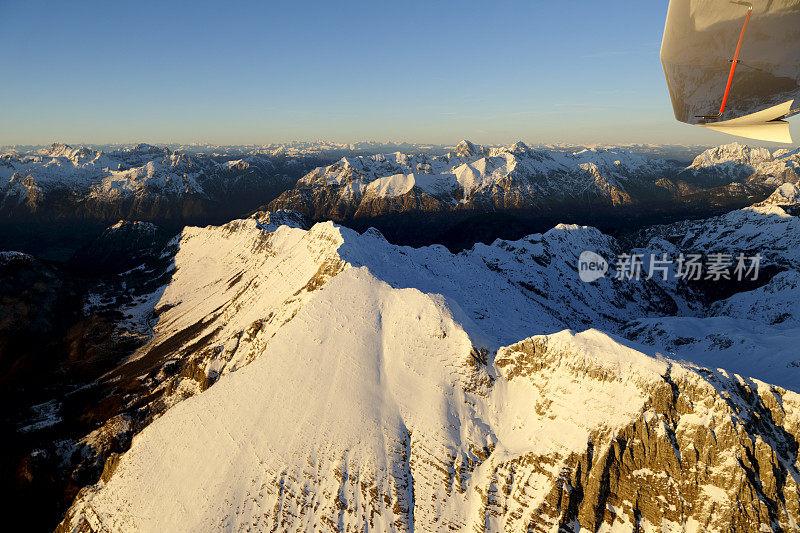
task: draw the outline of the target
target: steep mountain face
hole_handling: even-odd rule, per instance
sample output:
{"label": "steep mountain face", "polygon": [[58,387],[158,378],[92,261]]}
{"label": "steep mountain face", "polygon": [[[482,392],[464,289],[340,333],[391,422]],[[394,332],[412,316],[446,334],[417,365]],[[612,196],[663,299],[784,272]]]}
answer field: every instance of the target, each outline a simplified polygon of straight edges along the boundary
{"label": "steep mountain face", "polygon": [[[299,531],[340,529],[535,531],[613,528],[682,531],[684,527],[712,530],[760,531],[760,523],[791,529],[798,514],[795,472],[798,395],[766,385],[654,359],[597,332],[536,337],[501,350],[490,367],[474,355],[471,340],[439,302],[409,289],[394,291],[362,272],[353,272],[331,281],[321,294],[348,300],[363,321],[332,324],[334,331],[321,335],[313,326],[329,316],[331,301],[317,300],[276,337],[275,349],[203,394],[176,407],[146,429],[103,482],[81,493],[64,524],[74,529],[115,530],[279,529]],[[328,353],[324,358],[301,356],[289,346],[305,335],[299,353]],[[420,360],[410,356],[422,349],[434,356]],[[289,385],[298,395],[280,394]]]}
{"label": "steep mountain face", "polygon": [[[0,377],[0,399],[4,407],[0,416],[0,429],[3,435],[3,453],[0,459],[0,489],[7,528],[23,531],[44,531],[52,529],[81,487],[97,480],[109,453],[123,451],[129,447],[132,431],[124,432],[120,426],[111,439],[96,430],[116,415],[119,398],[128,396],[136,385],[118,380],[112,384],[103,381],[102,376],[116,366],[149,338],[147,328],[130,328],[120,308],[125,309],[123,302],[140,290],[147,294],[165,283],[145,267],[104,288],[63,266],[42,261],[25,254],[2,251],[0,255],[0,358],[4,371]],[[92,312],[86,308],[86,291],[94,295],[97,304]],[[103,306],[101,302],[118,298],[120,306]]]}
{"label": "steep mountain face", "polygon": [[[643,236],[638,249],[675,252],[697,246],[734,250],[742,242],[761,248],[769,264],[784,271],[757,287],[708,305],[704,289],[668,279],[615,279],[614,271],[590,284],[580,281],[576,268],[579,253],[589,249],[609,261],[627,248],[593,228],[566,225],[516,241],[498,241],[455,254],[440,246],[413,248],[391,245],[374,229],[361,234],[328,222],[310,226],[291,212],[263,213],[219,227],[188,228],[165,248],[169,282],[118,307],[129,321],[153,327],[150,339],[108,375],[109,382],[138,383],[143,393],[127,396],[90,442],[109,442],[135,432],[129,451],[119,455],[98,444],[86,455],[106,464],[100,480],[78,493],[60,531],[333,530],[345,529],[514,531],[647,530],[775,531],[796,529],[800,510],[797,485],[800,375],[791,370],[798,267],[793,255],[778,261],[798,234],[785,210],[757,206],[712,219],[658,228]],[[687,322],[699,346],[722,346],[723,352],[677,351],[664,348],[658,321]],[[749,345],[712,338],[727,333],[722,321],[762,331]],[[101,298],[89,298],[89,305],[114,305]],[[684,331],[675,346],[692,345]]]}
{"label": "steep mountain face", "polygon": [[438,211],[456,209],[529,209],[550,210],[566,204],[622,206],[634,203],[633,193],[643,197],[664,194],[654,182],[660,178],[668,177],[677,171],[675,164],[664,160],[650,159],[622,150],[585,149],[574,153],[531,149],[521,142],[508,147],[489,149],[463,140],[451,153],[441,156],[395,154],[343,159],[332,165],[314,170],[302,178],[293,189],[284,193],[271,204],[272,208],[293,209],[313,218],[341,220],[352,217],[370,217],[408,211]]}
{"label": "steep mountain face", "polygon": [[[153,337],[141,355],[145,360],[151,350],[167,361],[171,352],[192,358],[206,379],[212,380],[255,359],[270,337],[290,319],[317,289],[346,268],[365,266],[392,287],[412,287],[427,293],[439,294],[456,302],[468,321],[476,322],[488,337],[482,343],[490,349],[520,339],[519,331],[555,332],[567,328],[584,329],[596,324],[611,329],[635,317],[689,312],[693,305],[692,296],[660,285],[654,280],[642,281],[603,279],[587,285],[573,274],[579,251],[592,248],[609,257],[619,249],[617,242],[590,227],[560,226],[542,235],[533,235],[521,241],[498,241],[490,246],[479,244],[469,251],[454,255],[441,246],[416,249],[391,245],[376,230],[362,234],[330,223],[318,223],[309,230],[303,229],[303,221],[261,213],[251,219],[236,221],[220,227],[186,228],[177,244],[172,280],[159,294],[154,310],[158,317]],[[164,344],[174,345],[176,335],[191,330],[191,352],[162,349]],[[515,312],[506,314],[491,312],[505,307]],[[274,226],[276,218],[290,225]]]}
{"label": "steep mountain face", "polygon": [[797,173],[800,166],[800,152],[787,150],[776,150],[774,154],[765,148],[755,148],[737,143],[732,143],[707,150],[696,157],[692,163],[679,175],[679,179],[683,179],[706,187],[720,185],[725,185],[733,181],[743,181],[755,175],[775,186],[788,181],[797,181]]}
{"label": "steep mountain face", "polygon": [[321,160],[314,158],[309,160],[252,153],[241,155],[237,158],[196,155],[145,145],[105,152],[82,147],[75,148],[61,144],[55,144],[49,148],[30,153],[7,152],[0,157],[0,218],[13,221],[28,220],[38,221],[84,219],[109,221],[128,219],[152,221],[194,219],[212,217],[218,220],[248,211],[269,200],[293,184],[297,178]]}
{"label": "steep mountain face", "polygon": [[693,162],[685,169],[681,176],[688,180],[691,179],[701,185],[707,186],[722,185],[734,181],[741,181],[757,173],[769,173],[769,167],[783,168],[768,149],[748,147],[735,142],[706,150],[695,158]]}
{"label": "steep mountain face", "polygon": [[787,183],[797,184],[800,179],[800,152],[781,149],[772,153],[764,148],[755,148],[734,143],[707,150],[701,154],[684,170],[672,180],[686,191],[681,200],[686,202],[705,203],[715,206],[730,204],[747,204],[755,202],[769,194],[782,184]]}
{"label": "steep mountain face", "polygon": [[797,208],[800,203],[800,189],[795,183],[785,183],[778,188],[766,199],[762,202],[755,204],[757,206],[777,206],[789,212]]}
{"label": "steep mountain face", "polygon": [[130,222],[121,220],[107,228],[100,236],[74,254],[68,263],[72,268],[79,269],[87,274],[104,275],[123,272],[139,266],[155,257],[171,237],[169,233],[152,223],[138,221]]}

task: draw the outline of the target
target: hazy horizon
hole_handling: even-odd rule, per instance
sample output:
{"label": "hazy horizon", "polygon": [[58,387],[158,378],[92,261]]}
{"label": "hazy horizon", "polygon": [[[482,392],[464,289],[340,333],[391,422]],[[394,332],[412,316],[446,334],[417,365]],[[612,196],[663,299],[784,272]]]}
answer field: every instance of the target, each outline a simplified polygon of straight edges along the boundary
{"label": "hazy horizon", "polygon": [[501,147],[508,146],[521,142],[531,147],[542,146],[568,147],[573,146],[577,147],[608,146],[622,147],[631,146],[673,146],[700,147],[717,146],[737,142],[744,145],[753,144],[771,144],[758,141],[751,142],[747,139],[731,137],[727,142],[713,143],[650,143],[628,142],[610,143],[600,142],[586,143],[564,142],[535,142],[519,139],[509,142],[478,142],[468,138],[463,138],[456,141],[438,143],[396,139],[359,139],[340,141],[335,141],[328,139],[297,139],[259,143],[246,142],[242,143],[221,143],[190,141],[186,142],[177,141],[155,142],[136,140],[125,142],[99,142],[54,140],[50,142],[40,143],[22,143],[0,144],[0,148],[45,148],[56,145],[63,145],[73,147],[128,147],[140,145],[145,145],[169,147],[173,146],[224,147],[257,147],[291,145],[323,145],[328,144],[336,146],[356,145],[361,144],[394,145],[398,146],[407,145],[422,147],[427,146],[445,148],[452,148],[465,141],[478,145],[488,147]]}

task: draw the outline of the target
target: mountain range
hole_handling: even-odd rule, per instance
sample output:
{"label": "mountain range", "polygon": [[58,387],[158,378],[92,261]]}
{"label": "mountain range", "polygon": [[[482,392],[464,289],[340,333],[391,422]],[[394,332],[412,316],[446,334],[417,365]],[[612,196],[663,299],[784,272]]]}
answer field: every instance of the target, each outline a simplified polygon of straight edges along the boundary
{"label": "mountain range", "polygon": [[[798,182],[798,151],[771,151],[732,144],[707,150],[688,163],[663,157],[678,152],[669,147],[530,147],[520,142],[509,146],[483,147],[465,140],[451,148],[426,145],[367,143],[346,144],[300,143],[254,147],[158,147],[143,145],[99,149],[58,144],[39,149],[5,151],[0,157],[0,246],[63,259],[98,236],[109,225],[121,220],[149,221],[176,232],[186,224],[219,224],[258,210],[293,210],[315,221],[334,220],[362,231],[374,225],[393,241],[416,245],[439,243],[458,249],[469,246],[473,227],[484,228],[483,242],[491,242],[505,228],[516,228],[514,238],[542,231],[560,222],[591,224],[607,231],[651,224],[662,220],[713,215],[762,200],[783,182]],[[403,148],[408,152],[373,153],[387,147]]]}
{"label": "mountain range", "polygon": [[774,153],[762,148],[749,148],[735,143],[707,150],[699,155],[687,167],[675,161],[648,157],[623,149],[585,149],[575,152],[531,149],[522,142],[506,147],[488,149],[463,140],[453,151],[441,156],[395,154],[343,159],[327,167],[316,169],[300,179],[292,190],[286,191],[270,204],[271,209],[291,209],[316,219],[370,218],[400,212],[416,211],[533,210],[543,212],[599,208],[643,208],[673,202],[685,202],[712,195],[716,203],[730,204],[768,194],[783,182],[797,182],[800,156],[797,151],[780,150]]}
{"label": "mountain range", "polygon": [[269,199],[288,186],[308,169],[309,161],[257,153],[247,153],[235,159],[229,156],[200,156],[147,145],[105,152],[87,148],[55,144],[48,148],[22,154],[7,152],[0,157],[0,216],[7,218],[36,217],[47,220],[79,218],[111,220],[123,218],[148,220],[189,219],[206,214],[210,203],[218,203],[216,216],[224,216],[244,207],[235,204],[252,195],[261,200]]}

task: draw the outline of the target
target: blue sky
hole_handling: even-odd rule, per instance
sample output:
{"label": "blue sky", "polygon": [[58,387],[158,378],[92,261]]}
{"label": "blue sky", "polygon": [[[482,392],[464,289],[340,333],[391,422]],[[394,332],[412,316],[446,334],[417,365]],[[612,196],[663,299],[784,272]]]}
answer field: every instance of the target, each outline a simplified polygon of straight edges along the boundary
{"label": "blue sky", "polygon": [[722,143],[731,138],[674,122],[658,56],[667,0],[612,0],[408,2],[298,0],[283,2],[55,2],[0,0],[0,144],[67,142],[156,142],[268,143],[299,139],[359,140],[371,139],[450,143],[465,137],[477,142],[601,142]]}

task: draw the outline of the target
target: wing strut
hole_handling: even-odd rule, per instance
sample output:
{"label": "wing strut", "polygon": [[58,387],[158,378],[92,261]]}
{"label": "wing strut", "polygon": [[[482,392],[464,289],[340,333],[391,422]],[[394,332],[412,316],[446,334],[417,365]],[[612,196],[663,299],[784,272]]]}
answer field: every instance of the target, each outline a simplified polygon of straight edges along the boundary
{"label": "wing strut", "polygon": [[743,40],[752,12],[753,8],[752,4],[746,2],[734,1],[733,3],[744,5],[748,7],[748,11],[741,31],[735,52],[734,57],[731,61],[731,66],[721,106],[718,115],[699,116],[698,118],[711,119],[717,119],[721,117],[725,110],[731,89],[734,76],[739,61],[739,57]]}

